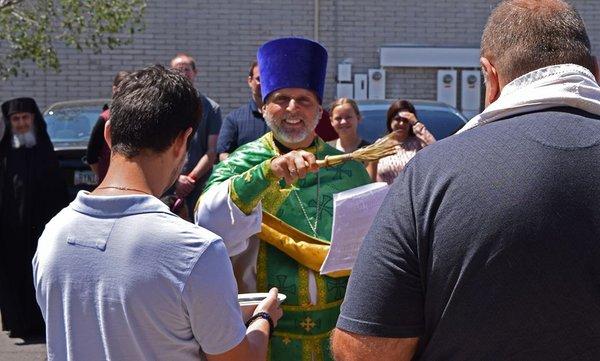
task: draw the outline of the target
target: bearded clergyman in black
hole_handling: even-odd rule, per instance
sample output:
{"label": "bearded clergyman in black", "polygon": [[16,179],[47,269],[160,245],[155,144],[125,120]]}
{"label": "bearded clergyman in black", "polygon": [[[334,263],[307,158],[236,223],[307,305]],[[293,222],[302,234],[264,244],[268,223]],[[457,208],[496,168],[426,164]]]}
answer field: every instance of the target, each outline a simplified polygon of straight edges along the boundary
{"label": "bearded clergyman in black", "polygon": [[58,164],[51,141],[46,130],[46,124],[35,101],[30,98],[18,98],[5,102],[1,106],[5,131],[0,143],[0,306],[3,330],[10,331],[9,336],[24,338],[40,336],[44,335],[44,322],[36,302],[34,288],[31,262],[37,246],[37,242],[47,222],[67,204],[67,192],[65,183],[60,174]]}

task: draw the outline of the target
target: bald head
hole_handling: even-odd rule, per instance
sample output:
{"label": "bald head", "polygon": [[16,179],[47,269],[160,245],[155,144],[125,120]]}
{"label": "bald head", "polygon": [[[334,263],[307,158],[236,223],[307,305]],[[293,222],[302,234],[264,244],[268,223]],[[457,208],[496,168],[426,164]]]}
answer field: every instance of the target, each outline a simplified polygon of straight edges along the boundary
{"label": "bald head", "polygon": [[570,63],[583,66],[594,72],[594,62],[591,52],[590,42],[582,19],[575,9],[565,2],[560,0],[507,0],[500,3],[491,14],[483,33],[481,45],[481,56],[487,58],[495,67],[503,83],[507,83],[522,75],[540,68],[553,65]]}
{"label": "bald head", "polygon": [[185,53],[178,53],[171,61],[171,68],[178,71],[194,84],[198,71],[197,71],[195,59],[189,55]]}

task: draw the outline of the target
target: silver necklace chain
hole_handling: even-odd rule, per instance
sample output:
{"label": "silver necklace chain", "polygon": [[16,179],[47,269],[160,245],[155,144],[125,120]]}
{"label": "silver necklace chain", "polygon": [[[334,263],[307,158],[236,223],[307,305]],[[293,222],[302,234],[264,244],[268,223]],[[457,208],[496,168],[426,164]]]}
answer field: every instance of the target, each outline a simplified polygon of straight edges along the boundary
{"label": "silver necklace chain", "polygon": [[320,174],[321,173],[317,172],[317,184],[316,207],[316,212],[314,225],[312,224],[304,206],[298,194],[298,188],[294,188],[294,193],[306,220],[315,237],[317,237],[318,224],[319,220],[320,210]]}
{"label": "silver necklace chain", "polygon": [[[303,203],[300,198],[298,194],[298,188],[294,188],[293,191],[302,211],[307,222],[315,237],[318,237],[317,231],[318,229],[318,225],[320,213],[320,170],[318,170],[316,174],[317,180],[316,204],[316,212],[314,225],[312,224],[304,207]],[[315,153],[316,158],[318,159],[318,142],[317,144],[317,150]]]}

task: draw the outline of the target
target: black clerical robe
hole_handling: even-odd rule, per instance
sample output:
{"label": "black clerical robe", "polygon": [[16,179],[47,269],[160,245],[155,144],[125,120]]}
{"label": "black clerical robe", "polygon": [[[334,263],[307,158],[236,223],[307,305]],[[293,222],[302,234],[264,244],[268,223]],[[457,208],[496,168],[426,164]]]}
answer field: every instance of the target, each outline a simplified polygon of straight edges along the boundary
{"label": "black clerical robe", "polygon": [[0,295],[0,311],[2,315],[2,329],[10,332],[11,337],[43,336],[44,323],[35,298],[31,260],[36,250],[38,239],[42,232],[46,223],[67,204],[68,197],[65,183],[60,174],[57,159],[38,110],[34,122],[36,129],[37,145],[30,148],[13,148],[10,141],[11,133],[5,134],[0,151]]}

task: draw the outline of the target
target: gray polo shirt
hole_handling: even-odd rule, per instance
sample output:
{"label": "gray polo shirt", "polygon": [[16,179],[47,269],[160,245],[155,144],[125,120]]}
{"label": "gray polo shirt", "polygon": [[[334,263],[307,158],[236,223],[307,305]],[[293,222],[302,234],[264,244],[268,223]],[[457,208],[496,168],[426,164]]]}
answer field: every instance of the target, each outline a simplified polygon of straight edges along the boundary
{"label": "gray polo shirt", "polygon": [[218,354],[228,351],[242,341],[246,333],[237,301],[237,290],[230,262],[221,239],[214,234],[177,217],[158,199],[144,195],[109,197],[91,196],[85,192],[80,192],[72,203],[49,222],[41,237],[33,263],[37,299],[47,325],[47,345],[49,360],[200,360],[203,353]]}

